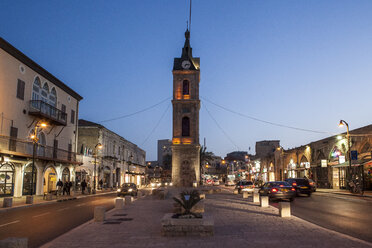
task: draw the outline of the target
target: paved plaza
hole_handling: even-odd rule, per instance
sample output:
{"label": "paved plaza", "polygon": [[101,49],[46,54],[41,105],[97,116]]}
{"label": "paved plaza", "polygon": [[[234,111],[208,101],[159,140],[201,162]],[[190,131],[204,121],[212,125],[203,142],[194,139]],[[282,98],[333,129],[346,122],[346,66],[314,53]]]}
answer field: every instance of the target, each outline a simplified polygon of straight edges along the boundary
{"label": "paved plaza", "polygon": [[279,218],[278,209],[271,206],[267,208],[262,208],[257,204],[253,203],[251,199],[242,199],[242,195],[235,195],[223,189],[222,193],[206,194],[205,211],[212,214],[215,222],[215,232],[213,237],[161,237],[161,226],[160,222],[165,213],[171,212],[173,208],[173,200],[169,195],[166,200],[154,199],[151,195],[138,199],[122,210],[113,210],[107,213],[105,223],[99,223],[91,221],[57,238],[42,247],[154,247],[248,247],[349,247],[372,247],[372,244],[343,234],[328,230],[295,217],[285,218]]}

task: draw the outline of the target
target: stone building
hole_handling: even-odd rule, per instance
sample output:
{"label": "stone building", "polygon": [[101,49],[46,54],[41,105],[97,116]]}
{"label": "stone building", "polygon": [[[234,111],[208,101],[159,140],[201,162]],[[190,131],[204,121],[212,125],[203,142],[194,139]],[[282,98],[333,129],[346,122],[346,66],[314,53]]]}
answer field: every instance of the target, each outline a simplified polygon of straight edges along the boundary
{"label": "stone building", "polygon": [[[64,181],[75,181],[75,168],[79,163],[76,158],[77,140],[77,123],[79,108],[79,102],[82,97],[50,73],[20,51],[0,37],[0,175],[0,196],[18,196],[34,194],[39,195],[56,190],[56,182],[60,179]],[[36,166],[32,166],[34,160]]]}
{"label": "stone building", "polygon": [[185,43],[182,52],[181,58],[174,58],[173,75],[173,98],[172,102],[173,108],[173,123],[172,156],[172,180],[174,185],[180,187],[188,187],[193,185],[193,181],[199,183],[200,179],[200,155],[199,132],[199,113],[200,107],[199,92],[200,70],[200,58],[194,58],[192,55],[192,49],[190,45],[190,33],[187,29],[185,33]]}
{"label": "stone building", "polygon": [[[124,183],[132,182],[139,186],[145,185],[145,158],[146,154],[144,150],[115,133],[109,130],[102,125],[92,122],[84,120],[79,120],[79,135],[78,140],[79,156],[84,163],[76,169],[77,173],[77,182],[78,186],[85,179],[93,188],[94,182],[94,175],[96,175],[96,186],[102,179],[102,187],[107,188],[116,187]],[[99,150],[99,144],[103,146]]]}

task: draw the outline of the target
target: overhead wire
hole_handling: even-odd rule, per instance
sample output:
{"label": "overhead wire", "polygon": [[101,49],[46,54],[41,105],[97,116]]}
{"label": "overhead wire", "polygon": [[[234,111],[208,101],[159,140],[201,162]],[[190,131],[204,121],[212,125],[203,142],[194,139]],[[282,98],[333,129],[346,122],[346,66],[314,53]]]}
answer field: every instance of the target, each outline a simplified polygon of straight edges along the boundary
{"label": "overhead wire", "polygon": [[321,131],[308,129],[291,126],[274,122],[270,121],[263,120],[255,117],[240,113],[236,111],[232,110],[213,102],[209,100],[204,97],[200,97],[204,100],[226,111],[243,117],[260,122],[272,125],[295,130],[309,132],[323,134],[330,134],[330,132]]}
{"label": "overhead wire", "polygon": [[171,105],[170,103],[169,103],[166,109],[157,123],[151,131],[144,141],[141,145],[141,146],[144,145],[154,132],[161,122],[168,110]]}
{"label": "overhead wire", "polygon": [[214,122],[216,125],[222,132],[233,145],[239,150],[240,150],[239,146],[237,145],[236,144],[231,138],[218,123],[217,121],[212,115],[208,109],[205,104],[203,105],[206,110],[208,114]]}
{"label": "overhead wire", "polygon": [[167,98],[155,104],[140,110],[132,113],[117,117],[96,122],[99,123],[101,123],[113,121],[129,117],[146,111],[151,109],[161,104],[166,101],[170,100],[171,98],[172,97],[167,97]]}

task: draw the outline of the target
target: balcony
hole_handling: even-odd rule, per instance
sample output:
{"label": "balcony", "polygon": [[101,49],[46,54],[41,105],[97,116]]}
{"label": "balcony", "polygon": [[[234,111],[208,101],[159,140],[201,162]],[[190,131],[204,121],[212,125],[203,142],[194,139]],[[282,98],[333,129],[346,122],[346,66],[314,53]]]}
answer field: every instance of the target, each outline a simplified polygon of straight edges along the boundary
{"label": "balcony", "polygon": [[39,100],[31,100],[29,106],[29,114],[35,116],[42,118],[45,118],[57,125],[61,125],[66,126],[67,120],[67,114],[58,109],[51,105],[43,101]]}
{"label": "balcony", "polygon": [[[0,153],[5,154],[22,157],[31,158],[33,157],[33,142],[13,138],[6,136],[0,136]],[[45,146],[38,144],[35,153],[35,158],[50,161],[54,161],[62,163],[70,163],[79,164],[82,162],[77,160],[75,152],[69,151],[64,150],[53,147]]]}

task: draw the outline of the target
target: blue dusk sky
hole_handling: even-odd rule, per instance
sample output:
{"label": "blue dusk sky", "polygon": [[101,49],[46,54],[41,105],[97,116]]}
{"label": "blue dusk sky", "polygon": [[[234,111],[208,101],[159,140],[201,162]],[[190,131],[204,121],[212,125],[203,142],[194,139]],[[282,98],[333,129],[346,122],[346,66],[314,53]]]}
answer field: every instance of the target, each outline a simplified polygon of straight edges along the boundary
{"label": "blue dusk sky", "polygon": [[[255,142],[263,140],[279,140],[284,148],[296,147],[347,130],[338,127],[339,119],[347,120],[352,130],[372,123],[372,1],[313,0],[303,1],[193,0],[192,7],[191,43],[194,56],[201,59],[200,95],[201,99],[200,122],[200,144],[206,138],[208,150],[220,156],[235,150],[244,150],[254,154]],[[156,160],[157,140],[172,138],[172,78],[173,58],[181,56],[189,10],[188,0],[101,1],[89,0],[40,1],[0,0],[0,36],[9,42],[85,98],[80,103],[79,117],[94,122],[98,122],[126,115],[130,117],[100,123],[147,151],[147,160]],[[258,121],[247,116],[277,124],[318,131],[314,132],[293,129]],[[154,105],[149,111],[140,111]]]}

